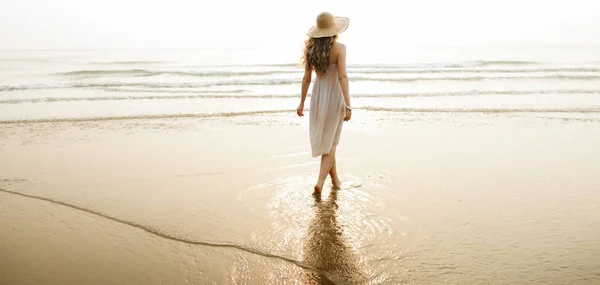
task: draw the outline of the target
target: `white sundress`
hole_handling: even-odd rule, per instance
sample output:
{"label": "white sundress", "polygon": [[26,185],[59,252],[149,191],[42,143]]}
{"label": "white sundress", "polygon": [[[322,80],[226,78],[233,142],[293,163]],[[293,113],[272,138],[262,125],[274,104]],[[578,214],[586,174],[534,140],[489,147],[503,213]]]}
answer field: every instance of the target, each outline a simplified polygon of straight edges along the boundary
{"label": "white sundress", "polygon": [[312,149],[312,156],[315,157],[325,154],[329,154],[334,144],[338,144],[340,138],[345,112],[343,94],[338,77],[338,70],[337,64],[330,64],[325,74],[318,75],[314,83],[310,99],[311,100],[309,112],[310,116],[309,123],[310,140]]}

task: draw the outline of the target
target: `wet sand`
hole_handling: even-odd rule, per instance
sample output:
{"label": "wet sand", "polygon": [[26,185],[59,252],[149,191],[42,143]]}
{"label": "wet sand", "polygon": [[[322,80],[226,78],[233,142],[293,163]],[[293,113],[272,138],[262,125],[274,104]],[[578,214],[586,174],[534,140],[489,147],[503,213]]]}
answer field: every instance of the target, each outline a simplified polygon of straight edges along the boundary
{"label": "wet sand", "polygon": [[[524,114],[503,116],[491,114],[389,114],[381,111],[381,118],[361,123],[361,110],[357,110],[354,121],[345,125],[338,153],[338,168],[343,180],[342,190],[332,191],[329,183],[320,200],[311,196],[319,161],[311,157],[306,123],[283,114],[221,119],[206,118],[12,124],[0,125],[0,224],[0,284],[594,284],[600,282],[600,123],[595,119],[553,119]],[[278,125],[269,125],[267,120],[278,120]]]}

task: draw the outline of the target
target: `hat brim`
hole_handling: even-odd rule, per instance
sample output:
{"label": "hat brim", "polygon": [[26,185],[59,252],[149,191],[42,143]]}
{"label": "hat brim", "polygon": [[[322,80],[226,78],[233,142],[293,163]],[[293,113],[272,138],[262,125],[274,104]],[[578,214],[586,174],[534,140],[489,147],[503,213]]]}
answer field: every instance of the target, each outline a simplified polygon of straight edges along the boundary
{"label": "hat brim", "polygon": [[310,28],[308,32],[307,31],[307,36],[314,38],[330,37],[341,33],[347,29],[349,25],[349,19],[345,17],[334,17],[335,25],[329,28],[325,29],[319,29],[316,25]]}

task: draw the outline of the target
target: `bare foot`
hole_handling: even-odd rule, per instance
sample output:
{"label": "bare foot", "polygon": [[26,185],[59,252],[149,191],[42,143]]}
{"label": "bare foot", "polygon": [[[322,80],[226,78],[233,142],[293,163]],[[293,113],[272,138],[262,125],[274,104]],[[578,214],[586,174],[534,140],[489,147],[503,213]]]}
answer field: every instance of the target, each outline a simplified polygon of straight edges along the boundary
{"label": "bare foot", "polygon": [[314,190],[313,195],[319,195],[321,194],[323,185],[321,184],[317,184],[314,186]]}
{"label": "bare foot", "polygon": [[332,177],[332,180],[333,188],[338,189],[342,188],[341,187],[341,183],[339,179],[340,178],[333,179]]}

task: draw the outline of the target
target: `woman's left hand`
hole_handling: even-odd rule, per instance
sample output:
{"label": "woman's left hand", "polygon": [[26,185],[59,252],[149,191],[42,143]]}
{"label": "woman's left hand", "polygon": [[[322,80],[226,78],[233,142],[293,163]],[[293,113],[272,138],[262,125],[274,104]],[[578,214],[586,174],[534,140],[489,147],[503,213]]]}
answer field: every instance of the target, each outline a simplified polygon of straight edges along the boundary
{"label": "woman's left hand", "polygon": [[350,120],[352,115],[352,111],[348,109],[345,110],[345,115],[343,120],[345,121],[349,121]]}

